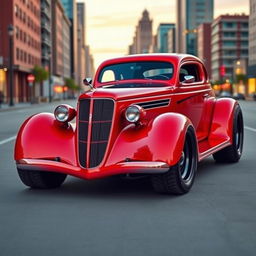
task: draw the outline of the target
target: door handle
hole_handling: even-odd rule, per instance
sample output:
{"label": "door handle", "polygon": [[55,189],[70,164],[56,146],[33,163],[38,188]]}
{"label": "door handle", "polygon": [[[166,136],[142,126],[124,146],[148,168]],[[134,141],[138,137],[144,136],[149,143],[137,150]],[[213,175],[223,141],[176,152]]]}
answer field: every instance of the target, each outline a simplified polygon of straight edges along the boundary
{"label": "door handle", "polygon": [[205,94],[201,97],[205,98],[209,97],[209,94],[207,93]]}

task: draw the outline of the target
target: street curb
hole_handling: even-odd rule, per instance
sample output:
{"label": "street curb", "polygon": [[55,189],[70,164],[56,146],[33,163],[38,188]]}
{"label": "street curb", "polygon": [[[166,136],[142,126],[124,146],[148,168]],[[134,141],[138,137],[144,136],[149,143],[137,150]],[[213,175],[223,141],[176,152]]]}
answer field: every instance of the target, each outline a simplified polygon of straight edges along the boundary
{"label": "street curb", "polygon": [[73,101],[76,99],[67,99],[69,100],[55,101],[54,101],[50,103],[47,102],[43,103],[37,103],[24,106],[18,107],[13,106],[15,107],[1,108],[0,109],[0,113],[3,112],[9,112],[7,111],[11,112],[17,110],[21,110],[31,108],[33,106],[40,106],[48,104],[49,105],[53,105],[58,103],[63,104],[63,102],[67,102],[68,103],[69,101]]}

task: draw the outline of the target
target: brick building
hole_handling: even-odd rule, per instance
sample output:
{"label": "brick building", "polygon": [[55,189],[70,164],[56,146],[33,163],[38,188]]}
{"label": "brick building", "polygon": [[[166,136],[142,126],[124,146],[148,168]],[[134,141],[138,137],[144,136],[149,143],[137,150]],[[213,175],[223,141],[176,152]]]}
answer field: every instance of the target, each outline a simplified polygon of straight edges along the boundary
{"label": "brick building", "polygon": [[13,41],[13,67],[14,71],[13,80],[13,93],[15,102],[25,102],[30,100],[30,89],[27,80],[28,73],[29,75],[35,65],[41,65],[41,23],[40,0],[28,0],[24,1],[18,0],[9,0],[7,1],[1,1],[0,16],[0,71],[1,75],[0,88],[4,93],[6,101],[9,101],[10,89],[8,85],[8,73],[10,42],[8,32],[8,26],[12,24],[14,28]]}

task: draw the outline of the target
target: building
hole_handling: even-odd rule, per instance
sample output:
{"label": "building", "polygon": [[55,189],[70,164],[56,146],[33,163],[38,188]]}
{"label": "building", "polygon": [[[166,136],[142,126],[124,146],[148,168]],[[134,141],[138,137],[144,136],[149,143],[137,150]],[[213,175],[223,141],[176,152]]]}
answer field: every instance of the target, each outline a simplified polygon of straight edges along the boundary
{"label": "building", "polygon": [[86,45],[86,7],[85,3],[81,2],[77,3],[77,20],[79,24],[81,24],[82,28],[82,32],[81,30],[82,35],[82,37],[81,35],[83,45]]}
{"label": "building", "polygon": [[168,53],[175,53],[176,49],[176,44],[175,46],[176,40],[176,27],[171,28],[168,32],[167,36],[168,40]]}
{"label": "building", "polygon": [[205,23],[211,23],[213,19],[214,7],[214,0],[176,0],[177,19],[176,40],[176,53],[187,53],[197,55],[197,45],[196,47],[197,39],[197,28],[200,24]]}
{"label": "building", "polygon": [[144,10],[142,16],[142,17],[139,21],[135,31],[135,36],[134,36],[132,45],[129,46],[129,54],[149,53],[150,47],[152,43],[152,21],[149,16],[149,12],[146,10]]}
{"label": "building", "polygon": [[85,3],[77,3],[77,29],[78,27],[77,35],[78,43],[77,41],[78,49],[78,72],[80,83],[81,85],[83,80],[86,76],[86,65],[90,63],[86,63],[86,48],[85,50],[86,44],[86,14]]}
{"label": "building", "polygon": [[250,7],[249,26],[249,56],[248,79],[248,93],[249,95],[254,94],[256,94],[256,0],[250,0]]}
{"label": "building", "polygon": [[85,48],[86,54],[85,53],[86,59],[86,77],[93,78],[95,73],[94,60],[93,56],[90,51],[90,48],[87,44]]}
{"label": "building", "polygon": [[212,24],[211,41],[211,53],[212,57],[211,59],[212,81],[222,81],[229,80],[234,81],[237,74],[234,74],[234,66],[237,61],[248,60],[248,15],[222,15],[217,17]]}
{"label": "building", "polygon": [[66,16],[64,12],[63,14],[62,19],[62,27],[63,45],[63,74],[62,74],[64,78],[70,78],[71,76],[71,68],[70,64],[71,62],[71,54],[70,43],[71,37],[70,30],[71,24],[69,20]]}
{"label": "building", "polygon": [[161,53],[167,53],[168,51],[168,33],[170,29],[174,29],[175,28],[175,24],[169,23],[162,23],[158,26],[157,31],[157,44],[158,52]]}
{"label": "building", "polygon": [[48,69],[49,69],[49,60],[52,60],[49,57],[52,51],[51,46],[51,0],[41,0],[41,39],[42,59],[42,66]]}
{"label": "building", "polygon": [[200,25],[199,25],[197,29],[197,55],[204,63],[209,76],[211,79],[211,23],[204,23]]}
{"label": "building", "polygon": [[70,65],[71,59],[70,39],[71,41],[70,30],[71,24],[65,13],[63,6],[60,0],[52,0],[52,69],[51,67],[52,74],[52,78],[53,98],[60,98],[64,90],[65,78],[69,78],[71,75],[71,69]]}
{"label": "building", "polygon": [[40,2],[39,0],[22,1],[18,0],[10,0],[6,1],[1,1],[0,16],[0,84],[0,90],[5,94],[5,101],[9,102],[10,98],[10,89],[8,85],[8,81],[9,69],[8,70],[10,51],[10,36],[8,33],[8,28],[11,24],[14,30],[12,32],[13,43],[12,58],[14,71],[13,76],[13,90],[14,102],[25,102],[30,101],[31,89],[28,85],[27,77],[32,71],[35,65],[41,65],[41,25]]}
{"label": "building", "polygon": [[80,82],[80,76],[77,71],[79,62],[78,61],[78,57],[79,55],[77,43],[78,42],[77,31],[78,31],[77,24],[77,8],[76,1],[74,0],[61,0],[62,3],[66,14],[71,24],[70,29],[71,40],[70,40],[71,60],[70,67],[71,65],[71,73],[72,77],[78,85]]}
{"label": "building", "polygon": [[157,53],[158,52],[157,41],[157,35],[154,35],[152,39],[152,42],[149,49],[149,53]]}

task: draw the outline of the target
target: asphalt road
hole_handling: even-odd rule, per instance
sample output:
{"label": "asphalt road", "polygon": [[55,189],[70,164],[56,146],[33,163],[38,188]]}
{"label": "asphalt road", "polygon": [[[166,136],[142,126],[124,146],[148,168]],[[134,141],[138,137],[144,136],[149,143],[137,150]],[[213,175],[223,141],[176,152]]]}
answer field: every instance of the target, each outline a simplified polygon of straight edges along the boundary
{"label": "asphalt road", "polygon": [[184,196],[176,197],[155,194],[151,188],[149,180],[124,180],[117,178],[113,178],[91,181],[85,181],[69,177],[61,188],[47,191],[33,190],[26,188],[19,180],[13,159],[14,136],[25,117],[37,112],[46,111],[53,111],[54,105],[36,105],[29,109],[22,109],[15,111],[0,112],[0,256],[56,255],[67,256],[74,255],[78,256],[105,255],[117,256],[145,255],[149,256],[176,255],[237,256],[256,256],[256,148],[256,102],[241,102],[246,126],[244,154],[239,164],[216,164],[211,157],[200,163],[196,181],[190,193]]}

